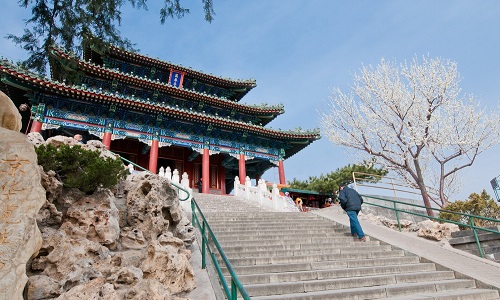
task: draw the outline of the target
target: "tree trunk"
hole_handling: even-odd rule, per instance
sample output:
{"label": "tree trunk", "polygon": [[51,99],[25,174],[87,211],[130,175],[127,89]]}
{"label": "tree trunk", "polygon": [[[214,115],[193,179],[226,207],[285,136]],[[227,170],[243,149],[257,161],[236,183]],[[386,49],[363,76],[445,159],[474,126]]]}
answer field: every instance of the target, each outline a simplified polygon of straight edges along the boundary
{"label": "tree trunk", "polygon": [[424,204],[425,205],[428,216],[434,216],[434,213],[432,209],[431,210],[431,206],[429,198],[425,185],[421,185],[420,182],[418,184],[419,186]]}

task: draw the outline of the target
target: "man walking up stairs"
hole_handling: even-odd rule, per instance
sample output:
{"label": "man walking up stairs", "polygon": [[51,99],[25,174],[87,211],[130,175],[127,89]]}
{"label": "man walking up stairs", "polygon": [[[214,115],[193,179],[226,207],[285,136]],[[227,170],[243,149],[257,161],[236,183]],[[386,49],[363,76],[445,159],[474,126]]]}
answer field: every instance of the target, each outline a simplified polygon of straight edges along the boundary
{"label": "man walking up stairs", "polygon": [[[417,256],[398,248],[370,237],[363,244],[352,237],[348,227],[313,213],[286,212],[282,213],[267,211],[235,197],[195,194],[195,198],[242,284],[252,299],[437,299],[500,299],[498,290],[490,286],[482,285],[473,279],[457,276],[456,272],[441,267],[430,261],[425,262]],[[223,267],[223,271],[228,277],[228,272]]]}

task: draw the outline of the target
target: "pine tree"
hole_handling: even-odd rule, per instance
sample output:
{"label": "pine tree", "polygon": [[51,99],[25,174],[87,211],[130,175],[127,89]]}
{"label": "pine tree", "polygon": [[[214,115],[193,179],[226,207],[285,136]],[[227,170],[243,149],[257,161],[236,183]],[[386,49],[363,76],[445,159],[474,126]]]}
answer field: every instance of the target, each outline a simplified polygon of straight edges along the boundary
{"label": "pine tree", "polygon": [[326,175],[322,174],[318,177],[314,176],[310,176],[308,180],[302,181],[295,179],[295,178],[289,183],[292,188],[305,189],[315,191],[321,193],[331,193],[337,190],[341,183],[352,182],[353,178],[352,176],[353,172],[357,172],[356,180],[360,182],[377,182],[389,172],[385,169],[375,167],[372,163],[366,161],[361,164],[350,164],[327,174]]}
{"label": "pine tree", "polygon": [[[121,25],[121,11],[124,5],[129,4],[134,8],[147,10],[146,0],[32,0],[20,0],[19,5],[32,11],[32,17],[26,21],[26,27],[23,35],[19,36],[10,34],[6,37],[29,53],[29,58],[19,63],[25,67],[45,76],[50,60],[50,48],[56,43],[67,51],[82,54],[82,44],[84,40],[91,42],[93,46],[102,47],[107,43],[129,50],[134,50],[132,42],[125,37],[122,37],[117,27]],[[181,5],[181,0],[165,0],[160,12],[160,21],[163,25],[168,18],[181,18],[190,11]],[[204,8],[206,21],[211,22],[215,14],[212,0],[202,0]]]}

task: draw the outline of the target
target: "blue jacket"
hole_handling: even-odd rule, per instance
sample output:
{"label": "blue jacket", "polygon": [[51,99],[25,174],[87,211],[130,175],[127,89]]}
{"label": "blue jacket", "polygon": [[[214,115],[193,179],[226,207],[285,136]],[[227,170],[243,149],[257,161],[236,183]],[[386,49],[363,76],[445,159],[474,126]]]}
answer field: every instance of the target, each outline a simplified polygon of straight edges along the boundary
{"label": "blue jacket", "polygon": [[341,207],[346,211],[360,211],[363,200],[362,198],[357,191],[353,189],[346,186],[340,191],[338,198],[340,202]]}

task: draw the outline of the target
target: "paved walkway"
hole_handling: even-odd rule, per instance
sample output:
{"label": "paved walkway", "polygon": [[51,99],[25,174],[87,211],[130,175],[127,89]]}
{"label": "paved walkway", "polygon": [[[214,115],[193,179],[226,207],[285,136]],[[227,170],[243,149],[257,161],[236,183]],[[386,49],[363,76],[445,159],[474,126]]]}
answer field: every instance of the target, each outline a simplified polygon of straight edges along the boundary
{"label": "paved walkway", "polygon": [[[374,224],[366,220],[359,220],[364,232],[368,236],[387,243],[448,268],[464,275],[480,281],[484,283],[500,290],[500,264],[453,248],[449,244],[430,240],[419,237],[414,233],[400,232],[381,225]],[[337,206],[331,207],[313,211],[311,212],[349,227],[349,221],[347,215]]]}
{"label": "paved walkway", "polygon": [[[188,294],[181,296],[187,298],[191,300],[216,300],[217,298],[208,275],[208,269],[201,269],[202,260],[201,255],[200,246],[196,240],[191,247],[192,253],[190,260],[191,265],[193,269],[195,276],[195,282],[196,288]],[[197,237],[198,240],[198,234]]]}

